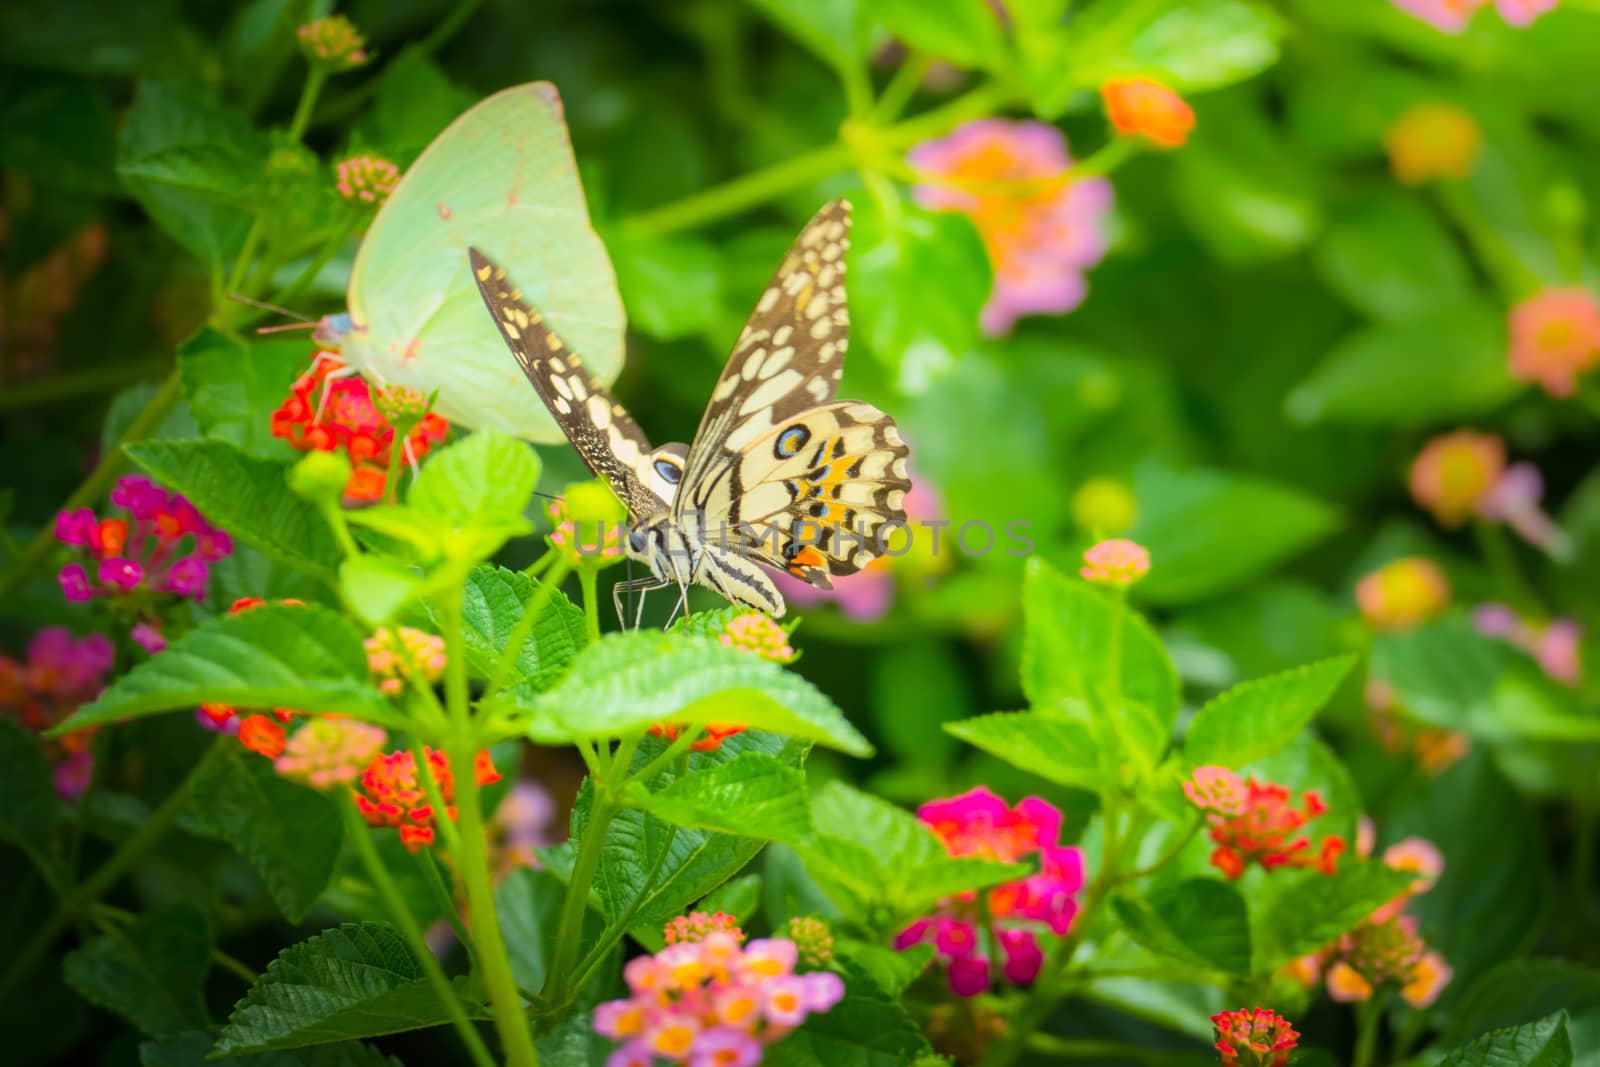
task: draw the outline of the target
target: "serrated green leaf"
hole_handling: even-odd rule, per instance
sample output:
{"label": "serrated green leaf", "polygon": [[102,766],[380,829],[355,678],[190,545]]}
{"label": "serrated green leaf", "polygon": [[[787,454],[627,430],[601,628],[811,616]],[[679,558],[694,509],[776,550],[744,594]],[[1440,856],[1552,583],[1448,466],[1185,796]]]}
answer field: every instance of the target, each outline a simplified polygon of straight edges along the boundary
{"label": "serrated green leaf", "polygon": [[[229,1067],[403,1067],[400,1061],[386,1056],[370,1046],[357,1042],[341,1042],[288,1052],[271,1052],[228,1058]],[[215,1042],[209,1033],[191,1031],[171,1040],[159,1043],[147,1042],[139,1048],[141,1067],[209,1067],[216,1062],[208,1058]]]}
{"label": "serrated green leaf", "polygon": [[305,572],[331,581],[342,554],[325,522],[312,506],[291,492],[285,480],[286,466],[248,454],[223,441],[146,441],[126,446],[125,451],[135,462],[165,486],[183,494],[212,522],[242,541]]}
{"label": "serrated green leaf", "polygon": [[337,614],[317,606],[265,605],[243,613],[211,619],[175,641],[168,648],[117,679],[101,695],[54,729],[57,733],[160,712],[192,709],[205,702],[220,702],[243,708],[286,707],[309,711],[342,713],[391,726],[401,721],[386,699],[370,683],[362,633]]}
{"label": "serrated green leaf", "polygon": [[167,1037],[209,1024],[202,997],[202,986],[210,963],[211,939],[205,914],[192,904],[183,903],[138,919],[124,929],[98,938],[67,955],[62,967],[68,984],[85,998],[121,1016],[151,1037]]}
{"label": "serrated green leaf", "polygon": [[480,430],[431,455],[406,497],[407,506],[458,529],[489,521],[507,522],[521,519],[538,481],[541,463],[528,444],[494,430]]}
{"label": "serrated green leaf", "polygon": [[550,744],[613,737],[660,722],[685,723],[732,722],[832,747],[859,757],[872,754],[872,747],[821,692],[799,676],[747,652],[726,647],[710,639],[649,632],[612,633],[580,652],[570,672],[556,687],[538,696],[515,701],[519,710],[527,713],[527,734],[536,742]]}
{"label": "serrated green leaf", "polygon": [[[213,1054],[219,1056],[300,1047],[401,1032],[446,1024],[451,1017],[398,931],[387,923],[361,922],[343,924],[283,950],[237,1005],[220,1034]],[[460,987],[458,993],[472,1016],[483,1017],[483,1012]]]}
{"label": "serrated green leaf", "polygon": [[1151,951],[1190,965],[1245,977],[1252,972],[1252,956],[1249,918],[1244,898],[1232,884],[1212,878],[1195,878],[1152,887],[1145,895],[1124,894],[1114,899],[1113,908],[1129,936]]}
{"label": "serrated green leaf", "polygon": [[308,366],[305,340],[250,342],[206,326],[183,342],[177,350],[177,368],[188,405],[202,434],[209,439],[224,441],[251,455],[287,462],[295,454],[287,443],[271,435],[271,414],[284,402],[294,381]]}
{"label": "serrated green leaf", "polygon": [[1574,1051],[1568,1030],[1567,1014],[1559,1012],[1519,1026],[1492,1031],[1447,1054],[1439,1063],[1437,1067],[1569,1067],[1573,1063]]}
{"label": "serrated green leaf", "polygon": [[1103,752],[1087,724],[1054,716],[1028,712],[993,713],[944,725],[946,732],[1018,768],[1060,785],[1097,790],[1116,783],[1116,767],[1102,758]]}
{"label": "serrated green leaf", "polygon": [[[495,890],[496,904],[514,975],[523,988],[537,990],[544,987],[551,948],[565,892],[563,881],[550,871],[519,868],[508,875]],[[586,929],[584,940],[589,941],[599,933],[599,918],[590,914],[586,920],[593,929]]]}
{"label": "serrated green leaf", "polygon": [[[1025,628],[1021,670],[1023,687],[1036,713],[1066,717],[1089,726],[1101,746],[1117,752],[1126,745],[1127,756],[1151,766],[1169,743],[1179,704],[1179,680],[1162,644],[1139,614],[1120,605],[1082,581],[1069,579],[1036,557],[1029,560],[1023,593]],[[1112,634],[1120,626],[1119,677],[1112,679]]]}
{"label": "serrated green leaf", "polygon": [[48,862],[51,840],[59,815],[59,804],[50,767],[36,736],[9,718],[0,718],[0,788],[0,837],[9,840],[26,851],[36,863]]}
{"label": "serrated green leaf", "polygon": [[769,1067],[900,1067],[931,1051],[921,1027],[890,991],[880,987],[868,972],[847,960],[838,965],[846,988],[845,997],[829,1011],[810,1015],[804,1024],[781,1042],[768,1049],[761,1062]]}
{"label": "serrated green leaf", "polygon": [[670,823],[685,827],[801,845],[811,839],[812,825],[803,772],[763,753],[745,752],[724,763],[677,778],[655,793],[639,786],[629,793],[628,802]]}
{"label": "serrated green leaf", "polygon": [[1491,1030],[1505,1028],[1562,1011],[1568,1014],[1568,1028],[1576,1047],[1586,1050],[1584,1061],[1590,1063],[1600,1035],[1600,970],[1550,958],[1506,960],[1472,984],[1453,1006],[1440,1038],[1440,1044],[1451,1048]]}
{"label": "serrated green leaf", "polygon": [[195,780],[189,818],[195,829],[225,841],[242,854],[262,878],[279,909],[290,922],[301,922],[326,887],[335,870],[343,838],[343,824],[335,797],[280,777],[271,761],[235,745],[212,756]]}
{"label": "serrated green leaf", "polygon": [[1255,949],[1253,970],[1258,974],[1273,971],[1293,960],[1321,948],[1371,915],[1377,909],[1406,891],[1416,874],[1394,869],[1379,862],[1343,862],[1336,874],[1330,876],[1314,871],[1294,872],[1283,871],[1264,881],[1252,914],[1252,932]]}
{"label": "serrated green leaf", "polygon": [[847,916],[871,930],[888,934],[929,911],[938,900],[967,890],[987,887],[1024,876],[1026,868],[969,857],[952,857],[934,833],[913,814],[835,780],[815,792],[812,799],[813,820],[818,829],[810,845],[798,850],[809,873]]}
{"label": "serrated green leaf", "polygon": [[1312,721],[1319,709],[1330,699],[1355,662],[1355,657],[1347,655],[1314,663],[1237,685],[1214,698],[1202,707],[1191,724],[1184,742],[1184,753],[1191,766],[1211,764],[1235,768],[1263,758],[1287,746]]}
{"label": "serrated green leaf", "polygon": [[[493,675],[498,658],[525,609],[540,587],[537,581],[519,572],[492,565],[481,565],[470,571],[461,602],[468,662],[474,673],[483,679]],[[588,640],[583,612],[559,590],[552,591],[517,658],[505,686],[507,692],[533,694],[547,689],[566,673]]]}
{"label": "serrated green leaf", "polygon": [[1386,632],[1373,639],[1370,672],[1391,687],[1399,703],[1414,717],[1435,726],[1456,730],[1470,729],[1485,712],[1496,684],[1513,658],[1508,646],[1478,633],[1464,614],[1455,613],[1403,632]]}

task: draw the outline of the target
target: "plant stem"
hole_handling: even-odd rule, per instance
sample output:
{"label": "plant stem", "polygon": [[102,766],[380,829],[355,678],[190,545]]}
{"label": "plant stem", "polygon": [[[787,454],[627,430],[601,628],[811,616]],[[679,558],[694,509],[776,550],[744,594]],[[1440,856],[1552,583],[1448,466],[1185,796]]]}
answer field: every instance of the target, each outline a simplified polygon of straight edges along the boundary
{"label": "plant stem", "polygon": [[[173,372],[130,424],[112,448],[105,453],[91,472],[63,504],[63,510],[71,510],[95,503],[122,469],[126,461],[122,446],[142,439],[155,430],[166,417],[181,395],[178,374]],[[46,523],[37,533],[20,556],[14,559],[0,578],[0,600],[5,600],[49,553],[55,543],[53,524]]]}
{"label": "plant stem", "polygon": [[[479,967],[476,948],[470,933],[457,912],[454,898],[443,880],[436,857],[431,849],[421,849],[415,854],[423,874],[447,922],[466,951],[474,967]],[[441,825],[448,820],[441,820]]]}
{"label": "plant stem", "polygon": [[[788,191],[822,180],[851,166],[857,147],[841,140],[677,201],[623,220],[622,228],[636,237],[656,236],[697,226],[740,212]],[[1006,101],[1008,94],[997,86],[985,85],[941,107],[896,124],[872,131],[874,143],[884,149],[899,149],[944,132],[963,121],[990,113]]]}
{"label": "plant stem", "polygon": [[328,76],[327,70],[319,65],[313,65],[310,69],[286,135],[290,140],[297,143],[301,140],[308,126],[314,107]]}
{"label": "plant stem", "polygon": [[183,780],[161,804],[96,872],[63,897],[52,914],[23,947],[12,956],[11,966],[0,979],[0,1001],[23,978],[28,974],[68,924],[107,891],[173,827],[183,812],[200,771],[228,737],[217,738]]}
{"label": "plant stem", "polygon": [[547,999],[554,1004],[562,1004],[573,987],[573,965],[576,959],[579,938],[588,906],[589,890],[600,861],[610,823],[619,809],[611,800],[606,789],[591,778],[593,798],[588,820],[576,857],[559,918],[550,958],[547,986]]}
{"label": "plant stem", "polygon": [[1369,999],[1358,1003],[1356,1010],[1358,1033],[1351,1067],[1372,1067],[1377,1047],[1379,1029],[1382,1013],[1375,999]]}
{"label": "plant stem", "polygon": [[539,1061],[499,924],[486,847],[485,832],[475,771],[476,746],[471,718],[461,604],[462,588],[455,588],[443,610],[446,650],[446,701],[453,727],[447,748],[455,778],[459,836],[457,863],[473,920],[481,974],[491,1001],[491,1006],[506,1061],[514,1067],[536,1067]]}
{"label": "plant stem", "polygon": [[340,804],[346,820],[347,837],[354,843],[369,877],[429,979],[441,1001],[449,1011],[453,1022],[474,1063],[479,1067],[494,1067],[495,1061],[469,1017],[454,988],[427,944],[423,933],[405,902],[376,849],[371,830],[360,817],[353,803]]}
{"label": "plant stem", "polygon": [[590,644],[598,643],[600,637],[599,606],[597,596],[597,580],[598,570],[593,564],[584,563],[578,568],[588,640]]}
{"label": "plant stem", "polygon": [[874,112],[874,118],[880,123],[888,123],[896,120],[919,89],[933,61],[931,56],[921,53],[914,53],[904,60],[879,97]]}
{"label": "plant stem", "polygon": [[1203,827],[1205,820],[1197,817],[1190,825],[1164,853],[1146,867],[1128,872],[1120,877],[1119,884],[1145,877],[1158,871],[1177,858]]}

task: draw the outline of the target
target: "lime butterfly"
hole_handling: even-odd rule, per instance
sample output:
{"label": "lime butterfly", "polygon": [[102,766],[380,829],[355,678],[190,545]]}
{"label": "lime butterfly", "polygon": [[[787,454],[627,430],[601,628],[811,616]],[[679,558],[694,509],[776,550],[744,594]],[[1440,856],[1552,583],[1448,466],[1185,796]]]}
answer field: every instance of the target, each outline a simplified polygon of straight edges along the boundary
{"label": "lime butterfly", "polygon": [[561,433],[546,411],[521,403],[517,372],[507,361],[460,264],[468,246],[487,250],[516,273],[553,324],[591,356],[590,371],[604,383],[614,380],[622,361],[624,317],[609,259],[589,220],[557,92],[551,84],[539,82],[508,88],[476,104],[440,133],[405,174],[379,212],[359,248],[348,284],[348,313],[326,318],[318,325],[317,341],[337,351],[344,362],[378,382],[438,391],[435,410],[449,420],[471,428],[488,427],[536,441],[558,442]]}
{"label": "lime butterfly", "polygon": [[591,471],[608,481],[631,515],[625,553],[649,566],[650,577],[613,587],[620,616],[622,593],[678,586],[683,607],[688,586],[698,582],[733,602],[780,616],[786,610],[782,594],[757,563],[826,589],[831,575],[853,574],[882,552],[881,538],[905,524],[908,449],[892,419],[871,404],[834,400],[848,340],[844,258],[849,246],[850,204],[840,199],[825,206],[800,233],[737,340],[691,445],[675,443],[655,448],[549,319],[526,303],[507,270],[475,247],[469,259],[483,298],[529,381]]}

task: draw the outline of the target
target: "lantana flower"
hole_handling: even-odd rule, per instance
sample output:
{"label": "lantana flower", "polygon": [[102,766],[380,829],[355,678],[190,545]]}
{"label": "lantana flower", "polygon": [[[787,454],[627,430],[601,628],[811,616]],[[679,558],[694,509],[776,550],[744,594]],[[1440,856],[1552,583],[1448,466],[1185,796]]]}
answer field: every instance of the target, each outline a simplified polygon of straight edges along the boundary
{"label": "lantana flower", "polygon": [[[1391,0],[1396,7],[1446,33],[1461,34],[1467,29],[1474,15],[1490,4],[1491,0]],[[1496,9],[1502,19],[1510,25],[1522,28],[1556,7],[1558,0],[1493,0]]]}
{"label": "lantana flower", "polygon": [[[594,532],[598,537],[582,537],[564,498],[558,498],[543,505],[553,528],[546,538],[551,548],[566,557],[569,564],[575,568],[584,564],[592,565],[622,559],[623,526],[617,523],[603,524]],[[585,530],[594,529],[586,525]]]}
{"label": "lantana flower", "polygon": [[[963,795],[927,802],[918,811],[919,818],[938,836],[952,856],[979,856],[1007,863],[1037,856],[1038,873],[985,890],[993,940],[1001,951],[1001,972],[1006,980],[1019,986],[1033,983],[1044,961],[1039,933],[1061,937],[1070,930],[1079,908],[1075,897],[1084,884],[1082,850],[1058,845],[1061,817],[1059,809],[1037,797],[1026,798],[1013,807],[987,788],[979,787]],[[912,923],[895,937],[895,948],[904,950],[918,943],[931,942],[946,967],[949,986],[957,996],[973,997],[989,989],[993,961],[986,955],[978,924],[984,912],[977,892],[967,892],[941,901],[935,914]]]}
{"label": "lantana flower", "polygon": [[1114,128],[1121,134],[1141,137],[1158,147],[1175,148],[1184,144],[1195,125],[1195,116],[1192,108],[1180,95],[1164,84],[1148,78],[1124,78],[1107,81],[1101,91],[1108,118]]}
{"label": "lantana flower", "polygon": [[1074,179],[1067,173],[1072,163],[1062,131],[1046,123],[992,118],[968,122],[945,137],[917,145],[907,156],[914,167],[941,179],[916,186],[916,200],[929,209],[961,212],[971,218],[984,242],[994,273],[993,292],[980,317],[983,330],[992,337],[1007,334],[1020,316],[1036,314],[1060,314],[1079,306],[1087,292],[1084,272],[1100,261],[1106,248],[1106,221],[1113,203],[1112,185],[1103,178]]}
{"label": "lantana flower", "polygon": [[671,919],[663,926],[663,938],[666,945],[703,941],[712,934],[720,932],[732,934],[741,945],[746,941],[746,937],[735,918],[721,911],[711,913],[694,911]]}
{"label": "lantana flower", "polygon": [[1284,785],[1242,778],[1225,767],[1205,766],[1197,769],[1183,787],[1187,799],[1206,815],[1211,839],[1216,845],[1210,863],[1231,879],[1237,879],[1254,863],[1269,871],[1282,867],[1313,868],[1330,875],[1336,872],[1338,858],[1347,846],[1343,839],[1333,834],[1314,844],[1310,836],[1301,832],[1305,826],[1328,810],[1317,791],[1302,792],[1299,807],[1294,806],[1292,792]]}
{"label": "lantana flower", "polygon": [[302,52],[310,63],[323,67],[330,71],[342,71],[356,68],[366,63],[369,57],[363,37],[347,17],[332,14],[297,27],[297,36]]}
{"label": "lantana flower", "polygon": [[375,756],[379,755],[387,741],[387,733],[383,728],[344,717],[319,716],[308,719],[287,741],[283,752],[275,761],[275,769],[279,775],[321,789],[353,783]]}
{"label": "lantana flower", "polygon": [[1083,553],[1084,565],[1080,569],[1080,575],[1087,581],[1098,584],[1127,586],[1137,582],[1147,574],[1151,565],[1149,552],[1136,542],[1125,539],[1112,539],[1098,542]]}
{"label": "lantana flower", "polygon": [[1223,1012],[1211,1017],[1217,1036],[1216,1047],[1223,1067],[1283,1067],[1287,1064],[1300,1036],[1289,1021],[1271,1009],[1259,1008]]}
{"label": "lantana flower", "polygon": [[1498,435],[1460,430],[1436,437],[1427,442],[1412,464],[1409,475],[1409,485],[1413,498],[1445,527],[1457,527],[1477,510],[1503,475],[1506,465],[1505,444]]}
{"label": "lantana flower", "polygon": [[733,932],[717,929],[700,940],[676,942],[652,956],[635,957],[623,969],[630,996],[598,1004],[592,1024],[598,1033],[623,1044],[606,1061],[608,1067],[653,1067],[658,1060],[695,1067],[749,1067],[760,1062],[764,1047],[780,1040],[812,1015],[828,1012],[842,999],[846,990],[838,974],[824,970],[796,974],[798,951],[794,942],[784,939],[755,940],[743,945]]}
{"label": "lantana flower", "polygon": [[407,626],[399,626],[395,631],[383,626],[363,642],[370,670],[381,692],[392,695],[398,694],[404,689],[406,681],[414,675],[431,686],[442,677],[446,664],[445,644],[442,637]]}
{"label": "lantana flower", "polygon": [[796,944],[800,963],[812,969],[821,969],[831,966],[835,957],[833,936],[828,923],[816,917],[796,917],[790,918],[785,927],[785,935]]}
{"label": "lantana flower", "polygon": [[1396,180],[1407,185],[1421,185],[1432,181],[1464,179],[1471,174],[1481,150],[1483,137],[1479,125],[1470,113],[1452,104],[1434,101],[1414,105],[1393,121],[1383,134],[1383,142]]}
{"label": "lantana flower", "polygon": [[43,738],[43,732],[63,721],[81,706],[98,696],[116,657],[112,643],[101,633],[79,638],[63,627],[47,627],[36,632],[28,644],[23,662],[0,654],[0,711],[37,736],[54,768],[54,781],[58,794],[71,801],[86,791],[93,774],[93,755],[89,744],[95,730],[77,730],[53,739]]}
{"label": "lantana flower", "polygon": [[233,546],[229,534],[209,524],[195,507],[182,495],[165,490],[144,476],[130,475],[120,478],[110,494],[110,503],[126,514],[99,518],[88,507],[59,513],[55,525],[56,541],[88,550],[93,572],[82,562],[68,563],[58,575],[64,595],[71,601],[84,601],[103,596],[125,596],[139,591],[203,599],[209,579],[209,565],[231,554]]}
{"label": "lantana flower", "polygon": [[1518,380],[1538,384],[1553,396],[1565,399],[1576,392],[1578,378],[1600,365],[1600,300],[1586,288],[1564,288],[1548,288],[1518,304],[1510,313],[1510,374]]}
{"label": "lantana flower", "polygon": [[[437,815],[419,773],[413,753],[408,749],[375,756],[361,775],[353,795],[360,813],[371,827],[395,827],[407,849],[413,852],[434,843]],[[423,752],[446,807],[445,816],[454,822],[454,775],[446,754],[426,747]],[[501,780],[485,750],[476,757],[473,772],[478,786]]]}
{"label": "lantana flower", "polygon": [[1437,617],[1449,604],[1451,592],[1448,580],[1437,564],[1423,557],[1407,557],[1390,562],[1361,578],[1356,586],[1355,597],[1362,614],[1369,624],[1383,630],[1405,630]]}
{"label": "lantana flower", "polygon": [[1480,633],[1506,641],[1529,655],[1551,679],[1571,687],[1577,687],[1582,679],[1581,643],[1582,627],[1578,621],[1568,618],[1557,618],[1541,625],[1523,619],[1510,606],[1496,602],[1487,602],[1478,606],[1473,613],[1474,626]]}
{"label": "lantana flower", "polygon": [[399,168],[392,162],[371,154],[363,154],[341,160],[336,166],[336,188],[341,197],[350,203],[375,208],[382,205],[398,185],[401,175]]}
{"label": "lantana flower", "polygon": [[[330,352],[318,352],[309,370],[297,379],[284,403],[271,415],[271,433],[301,451],[345,451],[353,467],[344,491],[347,501],[362,502],[380,500],[386,487],[395,432],[379,411],[367,382],[358,376],[334,375],[345,366]],[[423,416],[405,439],[401,451],[412,462],[420,461],[433,445],[443,442],[448,432],[448,422],[432,413]]]}
{"label": "lantana flower", "polygon": [[1430,776],[1437,776],[1466,756],[1471,748],[1470,736],[1463,732],[1453,731],[1415,720],[1404,712],[1391,686],[1380,679],[1370,679],[1365,688],[1365,699],[1374,736],[1385,750],[1394,755],[1409,754],[1421,771]]}

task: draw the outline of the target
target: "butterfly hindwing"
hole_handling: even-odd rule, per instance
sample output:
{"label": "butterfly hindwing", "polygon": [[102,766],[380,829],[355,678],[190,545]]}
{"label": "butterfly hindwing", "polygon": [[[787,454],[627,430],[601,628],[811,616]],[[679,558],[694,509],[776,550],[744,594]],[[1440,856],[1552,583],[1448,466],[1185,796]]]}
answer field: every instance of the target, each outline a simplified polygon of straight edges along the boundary
{"label": "butterfly hindwing", "polygon": [[587,368],[578,354],[571,351],[537,311],[528,306],[500,267],[475,248],[470,250],[471,267],[479,290],[517,362],[564,433],[591,471],[606,480],[633,516],[646,516],[666,510],[668,503],[649,468],[655,454],[642,430]]}

